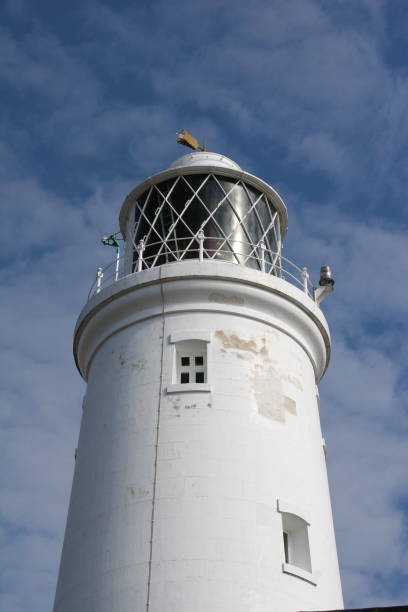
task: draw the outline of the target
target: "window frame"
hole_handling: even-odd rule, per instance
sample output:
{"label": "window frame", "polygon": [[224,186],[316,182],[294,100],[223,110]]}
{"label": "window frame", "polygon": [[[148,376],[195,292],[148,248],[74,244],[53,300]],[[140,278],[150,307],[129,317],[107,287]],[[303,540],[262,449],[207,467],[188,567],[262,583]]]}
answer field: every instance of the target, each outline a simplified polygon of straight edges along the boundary
{"label": "window frame", "polygon": [[[172,383],[166,387],[166,393],[195,392],[211,392],[211,387],[208,383],[209,370],[208,369],[208,345],[211,339],[211,335],[209,331],[205,330],[180,330],[170,334],[169,341],[173,346],[173,360]],[[188,374],[189,382],[180,382],[183,374]],[[197,376],[203,374],[204,382],[196,382]],[[189,364],[182,365],[182,358],[189,358]],[[202,358],[202,364],[196,364],[197,358]]]}
{"label": "window frame", "polygon": [[308,582],[313,585],[317,584],[313,571],[310,542],[310,522],[306,517],[304,512],[292,504],[279,499],[277,501],[277,510],[281,514],[282,524],[282,540],[283,556],[282,569],[283,573],[290,574]]}

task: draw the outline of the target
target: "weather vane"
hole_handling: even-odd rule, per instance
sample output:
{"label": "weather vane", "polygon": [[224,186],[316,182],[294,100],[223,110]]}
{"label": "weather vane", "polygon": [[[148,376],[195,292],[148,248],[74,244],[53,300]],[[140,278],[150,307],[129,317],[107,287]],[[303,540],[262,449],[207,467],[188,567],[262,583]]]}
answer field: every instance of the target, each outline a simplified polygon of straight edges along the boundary
{"label": "weather vane", "polygon": [[177,143],[178,143],[188,147],[194,150],[206,151],[206,145],[205,140],[202,146],[200,146],[197,139],[191,135],[188,131],[183,128],[180,132],[176,132],[177,138],[178,136]]}

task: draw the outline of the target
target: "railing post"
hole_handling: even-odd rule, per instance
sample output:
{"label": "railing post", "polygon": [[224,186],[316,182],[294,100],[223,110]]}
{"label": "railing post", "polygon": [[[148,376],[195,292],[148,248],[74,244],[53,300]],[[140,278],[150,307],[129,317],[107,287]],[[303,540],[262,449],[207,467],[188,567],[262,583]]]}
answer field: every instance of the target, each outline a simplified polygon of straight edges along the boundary
{"label": "railing post", "polygon": [[120,250],[118,246],[116,249],[116,256],[115,275],[115,281],[117,281],[119,277],[120,256]]}
{"label": "railing post", "polygon": [[204,255],[204,243],[205,235],[203,229],[201,228],[197,234],[197,238],[199,243],[199,261],[203,263]]}
{"label": "railing post", "polygon": [[138,244],[137,250],[138,254],[138,259],[137,270],[139,273],[142,269],[143,265],[143,253],[145,249],[145,244],[143,239],[141,239]]}
{"label": "railing post", "polygon": [[309,274],[307,268],[308,267],[303,267],[301,274],[303,281],[304,291],[306,294],[307,296],[309,293],[308,288]]}
{"label": "railing post", "polygon": [[103,278],[103,268],[99,267],[97,270],[96,277],[96,293],[99,293],[101,289],[101,286]]}
{"label": "railing post", "polygon": [[264,241],[260,241],[259,245],[260,251],[261,271],[264,272],[265,272],[265,254],[266,246]]}

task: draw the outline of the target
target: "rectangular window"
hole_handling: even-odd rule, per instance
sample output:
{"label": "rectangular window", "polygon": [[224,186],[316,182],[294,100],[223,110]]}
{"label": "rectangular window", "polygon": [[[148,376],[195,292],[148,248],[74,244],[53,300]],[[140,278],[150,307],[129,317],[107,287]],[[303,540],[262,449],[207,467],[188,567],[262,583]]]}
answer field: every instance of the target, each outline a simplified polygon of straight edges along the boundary
{"label": "rectangular window", "polygon": [[176,364],[174,380],[175,384],[207,384],[207,342],[199,340],[184,340],[176,343],[175,347],[176,351]]}
{"label": "rectangular window", "polygon": [[285,563],[298,567],[308,572],[312,572],[311,560],[308,533],[308,525],[305,520],[298,516],[290,513],[282,512],[282,525]]}

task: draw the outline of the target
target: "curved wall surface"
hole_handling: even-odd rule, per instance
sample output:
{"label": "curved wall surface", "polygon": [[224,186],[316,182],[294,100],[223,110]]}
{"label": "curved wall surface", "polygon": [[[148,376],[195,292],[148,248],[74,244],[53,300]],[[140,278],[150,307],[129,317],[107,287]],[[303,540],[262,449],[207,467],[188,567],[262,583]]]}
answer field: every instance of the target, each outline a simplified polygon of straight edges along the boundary
{"label": "curved wall surface", "polygon": [[[74,349],[78,367],[88,382],[75,473],[54,612],[230,612],[259,612],[331,609],[343,607],[315,385],[327,366],[331,341],[323,314],[311,299],[283,280],[230,264],[189,261],[148,270],[123,279],[94,297],[81,314],[77,325]],[[307,526],[312,571],[304,571],[286,563],[282,521],[296,514]],[[206,352],[206,383],[180,384],[177,346],[184,348],[191,342]]]}

